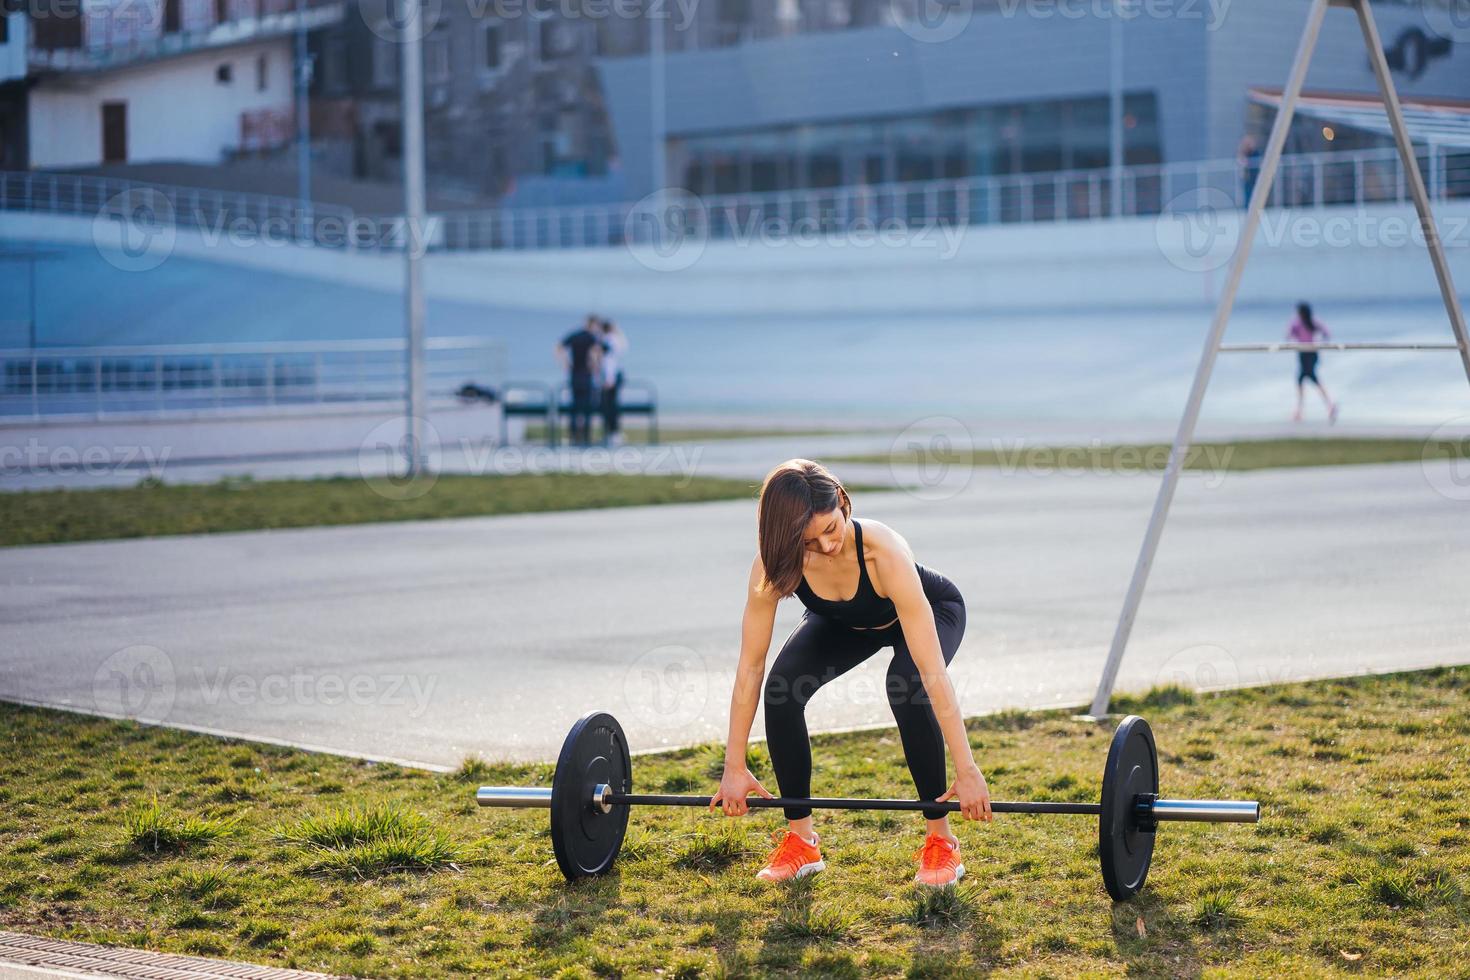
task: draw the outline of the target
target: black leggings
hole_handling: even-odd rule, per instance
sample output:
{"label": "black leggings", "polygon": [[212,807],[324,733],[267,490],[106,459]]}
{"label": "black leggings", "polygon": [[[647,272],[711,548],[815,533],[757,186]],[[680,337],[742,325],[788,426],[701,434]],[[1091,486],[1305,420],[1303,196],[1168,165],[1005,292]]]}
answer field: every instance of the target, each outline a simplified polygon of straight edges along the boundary
{"label": "black leggings", "polygon": [[[876,630],[855,630],[809,611],[783,645],[766,681],[763,697],[768,748],[782,797],[810,797],[812,763],[804,708],[818,689],[890,645],[895,651],[886,673],[885,690],[901,736],[904,753],[919,799],[933,800],[947,791],[944,739],[921,677],[899,624]],[[922,570],[925,593],[930,600],[945,665],[953,659],[965,630],[966,614],[963,598],[952,582],[932,570]],[[788,821],[810,816],[810,807],[785,807]],[[925,818],[938,819],[948,811],[925,809]]]}

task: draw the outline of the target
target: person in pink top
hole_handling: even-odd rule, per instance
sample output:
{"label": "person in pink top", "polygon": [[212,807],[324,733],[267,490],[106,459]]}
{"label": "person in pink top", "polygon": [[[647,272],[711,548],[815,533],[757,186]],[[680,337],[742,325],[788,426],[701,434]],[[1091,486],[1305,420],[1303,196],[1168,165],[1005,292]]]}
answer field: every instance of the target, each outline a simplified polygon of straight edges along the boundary
{"label": "person in pink top", "polygon": [[[1328,410],[1330,422],[1336,423],[1338,407],[1318,378],[1316,372],[1319,356],[1317,350],[1301,350],[1299,354],[1299,367],[1297,381],[1297,398],[1294,421],[1301,422],[1303,417],[1304,386],[1307,381],[1311,381],[1320,393]],[[1308,344],[1329,340],[1331,336],[1325,325],[1314,319],[1310,305],[1302,301],[1297,307],[1297,316],[1288,329],[1286,340],[1290,342]]]}

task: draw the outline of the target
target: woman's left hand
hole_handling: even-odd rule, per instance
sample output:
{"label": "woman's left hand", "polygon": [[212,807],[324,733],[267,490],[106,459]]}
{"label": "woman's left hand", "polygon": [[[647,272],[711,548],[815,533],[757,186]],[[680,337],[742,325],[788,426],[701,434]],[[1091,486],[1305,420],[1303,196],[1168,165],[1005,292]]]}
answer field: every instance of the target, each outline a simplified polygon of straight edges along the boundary
{"label": "woman's left hand", "polygon": [[967,819],[989,821],[994,817],[991,810],[988,786],[979,767],[973,764],[958,771],[955,781],[944,795],[938,798],[937,802],[944,802],[957,797],[961,805],[960,813]]}

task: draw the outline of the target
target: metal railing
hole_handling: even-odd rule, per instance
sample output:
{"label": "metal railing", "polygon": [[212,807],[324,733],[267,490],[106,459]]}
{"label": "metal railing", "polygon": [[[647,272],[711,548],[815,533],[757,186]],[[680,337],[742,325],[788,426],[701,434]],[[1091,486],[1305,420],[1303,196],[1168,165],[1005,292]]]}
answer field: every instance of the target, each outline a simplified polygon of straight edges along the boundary
{"label": "metal railing", "polygon": [[[711,241],[746,241],[763,236],[840,235],[934,227],[1090,220],[1113,216],[1149,216],[1214,208],[1243,208],[1254,179],[1252,169],[1232,159],[1127,167],[1119,175],[1116,210],[1111,171],[1096,169],[699,197],[679,193],[667,208],[630,203],[456,212],[432,214],[423,233],[430,250],[540,250],[657,244],[692,235]],[[77,214],[99,220],[152,221],[228,238],[250,236],[341,249],[398,250],[406,239],[401,216],[357,215],[349,208],[313,204],[304,210],[297,199],[148,184],[82,175],[0,172],[0,210]],[[1405,172],[1394,149],[1301,155],[1284,158],[1269,201],[1271,207],[1317,207],[1408,202]],[[1421,147],[1419,160],[1432,200],[1470,198],[1470,152]]]}
{"label": "metal railing", "polygon": [[[405,344],[402,340],[365,341],[0,349],[0,420],[139,417],[242,412],[303,411],[403,404],[406,389]],[[481,338],[430,338],[426,343],[426,389],[430,408],[457,404],[456,390],[467,381],[494,387],[504,380],[507,357],[503,343]]]}

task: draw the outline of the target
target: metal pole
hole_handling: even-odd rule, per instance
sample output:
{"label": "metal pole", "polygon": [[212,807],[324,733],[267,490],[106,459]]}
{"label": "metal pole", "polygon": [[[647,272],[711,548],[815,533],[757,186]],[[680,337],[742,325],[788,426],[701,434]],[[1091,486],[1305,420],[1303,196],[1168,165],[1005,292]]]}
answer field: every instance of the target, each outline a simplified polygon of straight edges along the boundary
{"label": "metal pole", "polygon": [[405,27],[406,38],[402,46],[402,131],[405,204],[406,414],[404,453],[408,476],[417,476],[424,468],[424,342],[426,307],[423,285],[422,259],[425,204],[425,179],[422,57],[422,40],[417,36],[420,18],[424,16],[420,0],[400,0],[401,23]]}
{"label": "metal pole", "polygon": [[33,254],[29,259],[29,346],[33,349],[38,348],[37,289],[37,257]]}
{"label": "metal pole", "polygon": [[1372,13],[1367,0],[1352,0],[1394,134],[1402,165],[1401,170],[1411,193],[1446,310],[1459,348],[1466,377],[1470,381],[1470,337],[1459,298],[1454,285],[1415,152],[1403,115],[1401,106]]}
{"label": "metal pole", "polygon": [[1124,112],[1123,75],[1124,55],[1123,12],[1129,0],[1114,0],[1111,7],[1110,36],[1110,81],[1109,85],[1110,105],[1110,150],[1111,216],[1116,217],[1122,215],[1124,150],[1123,123]]}
{"label": "metal pole", "polygon": [[661,192],[667,188],[667,107],[666,94],[665,27],[661,4],[646,8],[646,14],[649,18],[650,75],[652,166],[651,175],[654,191]]}
{"label": "metal pole", "polygon": [[1313,0],[1253,192],[1239,232],[1239,239],[1178,430],[1140,552],[1132,576],[1099,685],[1088,713],[1095,718],[1107,715],[1110,698],[1191,441],[1216,358],[1277,171],[1292,118],[1307,73],[1329,0]]}
{"label": "metal pole", "polygon": [[295,45],[295,61],[298,161],[298,199],[300,211],[299,234],[308,240],[315,239],[310,232],[313,226],[311,195],[311,161],[309,105],[309,89],[313,72],[313,68],[309,54],[306,24],[306,0],[296,0],[297,27]]}

